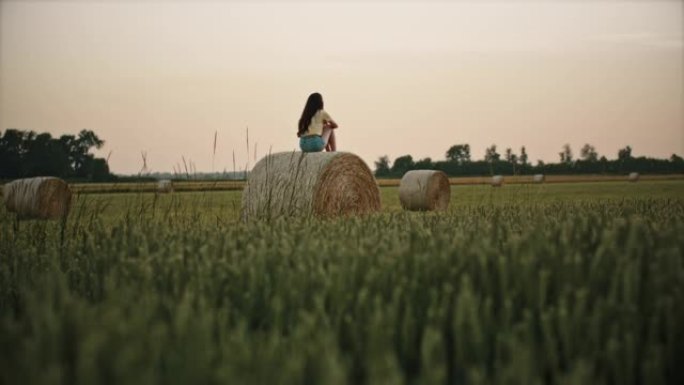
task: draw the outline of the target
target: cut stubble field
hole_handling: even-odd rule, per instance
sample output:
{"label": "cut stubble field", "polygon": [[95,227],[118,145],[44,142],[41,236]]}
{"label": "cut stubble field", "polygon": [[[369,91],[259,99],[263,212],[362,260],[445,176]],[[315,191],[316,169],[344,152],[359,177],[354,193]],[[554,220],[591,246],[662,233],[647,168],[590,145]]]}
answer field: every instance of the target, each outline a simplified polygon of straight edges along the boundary
{"label": "cut stubble field", "polygon": [[[509,184],[496,188],[482,184],[473,184],[451,185],[450,211],[468,206],[479,205],[519,205],[524,206],[552,202],[572,202],[656,198],[684,199],[684,180],[661,180],[635,183],[625,182],[588,182],[533,184]],[[204,191],[188,191],[165,194],[159,194],[151,192],[76,193],[72,205],[72,212],[69,221],[78,221],[82,218],[91,219],[97,217],[106,221],[116,220],[126,216],[142,218],[165,217],[182,217],[189,216],[203,220],[218,220],[224,223],[238,221],[241,204],[242,190],[215,190],[211,189]],[[401,211],[397,186],[380,186],[383,213]],[[96,184],[94,190],[99,191]]]}
{"label": "cut stubble field", "polygon": [[439,213],[412,213],[401,211],[396,187],[381,187],[382,213],[361,217],[240,222],[241,191],[204,191],[163,194],[144,193],[76,194],[69,218],[65,222],[17,221],[0,207],[0,383],[51,384],[107,383],[374,384],[668,384],[684,383],[684,307],[684,180],[664,181],[549,184],[508,184],[498,188],[482,185],[452,185],[450,210]]}
{"label": "cut stubble field", "polygon": [[[116,183],[79,183],[71,184],[72,191],[76,193],[123,193],[156,192],[160,185],[155,182],[118,182]],[[174,180],[173,184],[174,190],[188,192],[217,191],[241,191],[245,185],[245,181],[241,180]],[[567,183],[622,182],[627,181],[627,176],[621,175],[549,175],[544,178],[548,184]],[[492,177],[481,177],[453,177],[449,179],[451,185],[460,186],[489,185]],[[643,175],[639,178],[646,181],[684,181],[684,174],[664,174],[662,175]],[[530,184],[534,182],[534,175],[505,176],[505,184]],[[377,179],[380,187],[398,187],[401,179],[391,178],[389,179]]]}

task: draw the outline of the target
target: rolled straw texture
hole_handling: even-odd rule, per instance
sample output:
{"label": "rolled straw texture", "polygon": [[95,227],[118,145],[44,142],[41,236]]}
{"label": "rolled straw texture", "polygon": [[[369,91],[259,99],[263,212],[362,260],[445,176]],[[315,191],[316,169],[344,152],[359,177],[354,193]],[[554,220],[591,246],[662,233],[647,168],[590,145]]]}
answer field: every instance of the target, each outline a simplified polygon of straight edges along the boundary
{"label": "rolled straw texture", "polygon": [[491,186],[496,187],[500,187],[503,185],[503,181],[504,179],[502,175],[496,175],[494,176],[493,176],[490,183],[491,183]]}
{"label": "rolled straw texture", "polygon": [[36,177],[31,178],[15,180],[5,185],[3,189],[3,194],[5,205],[8,211],[16,213],[19,218],[24,219],[56,219],[65,218],[70,210],[72,193],[67,183],[61,179],[53,177]]}
{"label": "rolled straw texture", "polygon": [[447,210],[450,199],[450,187],[448,178],[444,172],[432,170],[414,170],[406,172],[400,181],[399,190],[399,197],[401,205],[405,210],[420,211]]}
{"label": "rolled straw texture", "polygon": [[250,173],[247,184],[244,188],[242,202],[242,220],[259,219],[271,219],[279,217],[305,217],[309,216],[326,217],[368,213],[380,210],[381,206],[379,190],[375,178],[366,164],[356,155],[343,152],[322,152],[314,153],[292,152],[270,154],[259,161]]}
{"label": "rolled straw texture", "polygon": [[173,184],[171,180],[160,180],[158,183],[157,188],[157,192],[160,193],[170,193],[174,191],[174,189]]}

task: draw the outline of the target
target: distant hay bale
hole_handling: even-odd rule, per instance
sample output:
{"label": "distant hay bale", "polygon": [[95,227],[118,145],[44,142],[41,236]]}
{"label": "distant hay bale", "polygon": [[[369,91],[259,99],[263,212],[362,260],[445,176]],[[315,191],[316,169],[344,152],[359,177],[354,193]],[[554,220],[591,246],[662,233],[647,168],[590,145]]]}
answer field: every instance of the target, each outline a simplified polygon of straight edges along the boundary
{"label": "distant hay bale", "polygon": [[174,191],[174,189],[173,184],[171,180],[159,180],[157,187],[157,192],[160,193],[170,193]]}
{"label": "distant hay bale", "polygon": [[504,184],[503,183],[504,180],[502,175],[496,175],[492,177],[490,183],[492,187],[500,187]]}
{"label": "distant hay bale", "polygon": [[631,172],[628,176],[628,180],[631,182],[636,182],[639,180],[640,176],[638,172]]}
{"label": "distant hay bale", "polygon": [[533,176],[533,181],[536,183],[544,183],[545,181],[545,175],[543,174],[537,174]]}
{"label": "distant hay bale", "polygon": [[258,219],[270,219],[280,217],[305,217],[309,216],[326,217],[374,212],[380,210],[381,206],[379,190],[376,180],[367,165],[356,155],[343,152],[320,152],[314,153],[284,152],[269,155],[259,161],[252,170],[243,192],[242,205],[242,216],[243,220]]}
{"label": "distant hay bale", "polygon": [[450,187],[448,178],[444,172],[432,170],[415,170],[407,172],[402,178],[399,187],[399,197],[401,205],[406,210],[420,211],[447,210],[450,199]]}
{"label": "distant hay bale", "polygon": [[3,195],[6,208],[9,212],[15,212],[20,219],[56,219],[65,218],[70,210],[72,193],[67,183],[61,179],[53,177],[34,177],[36,178],[18,179],[4,185],[3,191]]}

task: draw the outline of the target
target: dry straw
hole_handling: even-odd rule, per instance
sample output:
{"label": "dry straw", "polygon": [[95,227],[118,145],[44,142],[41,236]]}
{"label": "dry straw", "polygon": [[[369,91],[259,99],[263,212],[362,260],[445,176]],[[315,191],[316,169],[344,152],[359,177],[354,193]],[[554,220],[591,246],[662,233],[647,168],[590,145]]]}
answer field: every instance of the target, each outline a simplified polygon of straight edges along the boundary
{"label": "dry straw", "polygon": [[636,182],[638,181],[640,176],[639,173],[635,172],[631,172],[628,176],[628,180],[631,182]]}
{"label": "dry straw", "polygon": [[420,211],[447,210],[450,199],[450,187],[448,178],[444,172],[432,170],[415,170],[407,172],[402,178],[399,187],[399,197],[401,205],[405,210]]}
{"label": "dry straw", "polygon": [[174,191],[174,189],[173,184],[171,180],[159,180],[157,187],[157,192],[160,193],[170,193]]}
{"label": "dry straw", "polygon": [[494,187],[500,187],[503,185],[504,179],[502,175],[496,175],[494,176],[493,176],[490,182],[491,186]]}
{"label": "dry straw", "polygon": [[61,179],[53,177],[38,177],[34,178],[22,179],[13,181],[5,185],[3,189],[3,193],[5,205],[8,211],[16,213],[19,218],[24,219],[56,219],[65,218],[70,210],[72,193],[67,183]]}
{"label": "dry straw", "polygon": [[340,152],[321,152],[317,153],[286,152],[269,155],[258,162],[250,173],[248,181],[243,193],[242,206],[242,218],[246,220],[253,219],[271,219],[279,217],[304,217],[308,216],[329,217],[368,213],[380,210],[381,206],[379,190],[376,181],[367,165],[355,154]]}
{"label": "dry straw", "polygon": [[536,183],[544,183],[545,181],[545,175],[543,174],[537,174],[533,176],[533,181]]}

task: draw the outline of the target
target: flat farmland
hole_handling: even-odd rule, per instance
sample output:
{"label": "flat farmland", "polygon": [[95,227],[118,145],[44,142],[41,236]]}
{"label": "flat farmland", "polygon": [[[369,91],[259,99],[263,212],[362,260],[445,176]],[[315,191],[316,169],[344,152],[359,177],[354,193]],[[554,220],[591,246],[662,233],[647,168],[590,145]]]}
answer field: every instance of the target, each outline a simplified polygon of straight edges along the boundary
{"label": "flat farmland", "polygon": [[[522,208],[529,205],[537,205],[544,202],[618,201],[628,199],[684,199],[684,180],[658,180],[656,181],[643,181],[635,183],[619,181],[609,183],[590,182],[530,184],[508,184],[497,188],[481,184],[457,184],[451,186],[450,212],[471,206],[502,205],[518,205]],[[204,219],[212,218],[230,222],[239,219],[242,191],[241,189],[183,191],[167,194],[156,194],[148,191],[103,193],[77,192],[74,197],[70,219],[78,221],[78,217],[97,217],[107,220],[136,215],[141,218],[169,215],[182,216],[193,216]],[[401,211],[397,186],[380,186],[383,211],[388,213]]]}
{"label": "flat farmland", "polygon": [[[72,190],[77,193],[155,192],[159,186],[156,182],[122,182],[118,183],[79,183],[71,184]],[[243,190],[245,183],[241,180],[181,180],[173,182],[174,190],[179,191],[224,191]],[[627,180],[627,176],[615,175],[547,175],[546,184],[563,183],[623,182]],[[454,177],[449,179],[451,185],[474,185],[489,184],[491,177]],[[678,174],[668,175],[643,175],[639,177],[643,181],[684,181],[684,175]],[[506,184],[533,184],[533,175],[522,175],[520,176],[508,176],[504,178]],[[378,179],[378,184],[382,187],[395,187],[399,185],[401,179]]]}
{"label": "flat farmland", "polygon": [[684,370],[680,363],[684,347],[684,180],[511,184],[496,188],[480,184],[452,184],[450,210],[438,213],[402,212],[396,187],[381,187],[383,211],[373,215],[325,220],[315,218],[242,223],[240,219],[241,190],[194,191],[159,194],[148,192],[77,192],[69,218],[65,222],[18,221],[0,207],[0,383],[53,384],[103,383],[376,384],[669,384],[684,383]]}

